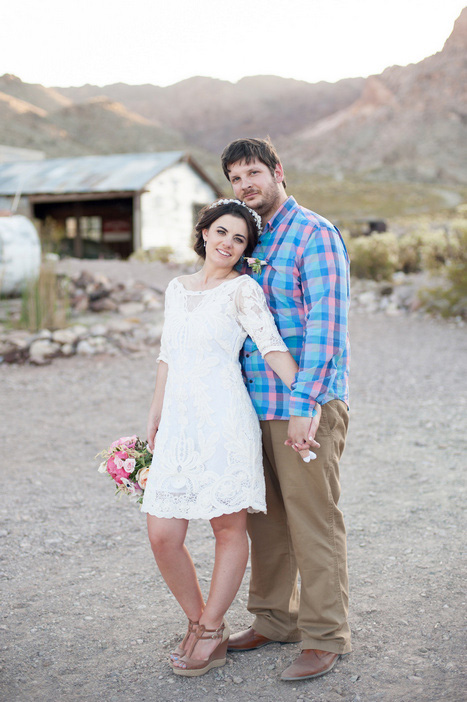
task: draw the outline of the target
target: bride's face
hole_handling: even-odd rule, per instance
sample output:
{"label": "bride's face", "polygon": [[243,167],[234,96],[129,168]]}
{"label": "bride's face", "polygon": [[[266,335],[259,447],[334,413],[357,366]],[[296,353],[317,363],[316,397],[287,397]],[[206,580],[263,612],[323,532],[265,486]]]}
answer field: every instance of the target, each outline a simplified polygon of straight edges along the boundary
{"label": "bride's face", "polygon": [[230,214],[225,214],[214,221],[208,229],[203,230],[203,237],[206,243],[206,260],[218,267],[227,268],[233,268],[243,254],[246,248],[248,240],[248,232],[247,225],[244,219]]}

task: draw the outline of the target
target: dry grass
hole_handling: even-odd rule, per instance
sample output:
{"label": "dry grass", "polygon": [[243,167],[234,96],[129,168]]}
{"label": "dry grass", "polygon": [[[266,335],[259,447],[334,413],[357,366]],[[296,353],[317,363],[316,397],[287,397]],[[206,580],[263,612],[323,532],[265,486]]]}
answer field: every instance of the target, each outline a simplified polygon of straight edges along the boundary
{"label": "dry grass", "polygon": [[286,173],[287,177],[287,192],[293,195],[300,204],[320,214],[341,226],[345,226],[359,219],[374,218],[388,219],[405,216],[409,217],[424,214],[447,213],[454,206],[467,198],[467,189],[463,186],[442,186],[438,184],[432,184],[408,182],[386,182],[365,180],[360,177],[338,180],[317,174],[290,171]]}
{"label": "dry grass", "polygon": [[66,326],[69,304],[66,288],[63,277],[57,276],[53,262],[44,262],[41,267],[39,276],[37,280],[29,281],[23,290],[21,316],[19,322],[19,327],[34,331],[45,328],[52,330]]}

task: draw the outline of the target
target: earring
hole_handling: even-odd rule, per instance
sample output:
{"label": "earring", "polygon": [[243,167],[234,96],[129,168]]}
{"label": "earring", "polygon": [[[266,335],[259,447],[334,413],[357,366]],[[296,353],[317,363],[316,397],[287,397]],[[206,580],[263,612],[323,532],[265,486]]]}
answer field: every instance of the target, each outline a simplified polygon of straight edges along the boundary
{"label": "earring", "polygon": [[204,245],[204,248],[206,248],[206,240],[203,241]]}

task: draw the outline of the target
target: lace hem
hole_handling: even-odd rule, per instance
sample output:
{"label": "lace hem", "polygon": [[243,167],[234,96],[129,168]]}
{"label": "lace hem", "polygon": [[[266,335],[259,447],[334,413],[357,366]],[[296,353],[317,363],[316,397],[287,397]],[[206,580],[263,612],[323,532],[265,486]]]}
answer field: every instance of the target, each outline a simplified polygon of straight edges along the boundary
{"label": "lace hem", "polygon": [[159,518],[172,518],[192,520],[193,519],[198,519],[209,520],[223,515],[236,513],[246,509],[249,514],[263,513],[266,514],[267,510],[266,505],[256,503],[253,505],[240,507],[236,506],[229,509],[223,509],[214,510],[208,513],[201,510],[195,511],[188,515],[186,509],[183,514],[181,509],[172,511],[177,511],[178,513],[169,515],[161,510],[154,509],[151,507],[145,507],[143,503],[141,506],[141,512],[146,513]]}

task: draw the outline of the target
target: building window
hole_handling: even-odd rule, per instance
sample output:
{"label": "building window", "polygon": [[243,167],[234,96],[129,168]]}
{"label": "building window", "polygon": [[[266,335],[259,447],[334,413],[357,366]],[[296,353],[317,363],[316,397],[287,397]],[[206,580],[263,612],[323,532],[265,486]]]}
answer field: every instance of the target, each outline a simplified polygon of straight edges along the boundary
{"label": "building window", "polygon": [[[80,234],[82,239],[98,242],[102,240],[102,217],[80,217],[79,220]],[[77,218],[73,217],[68,217],[66,220],[66,238],[73,239],[77,237],[78,222]]]}
{"label": "building window", "polygon": [[97,242],[100,242],[102,238],[102,222],[101,217],[80,217],[80,229],[82,238],[85,239]]}
{"label": "building window", "polygon": [[67,217],[65,221],[65,226],[66,238],[71,239],[75,239],[77,232],[77,219],[74,217]]}

